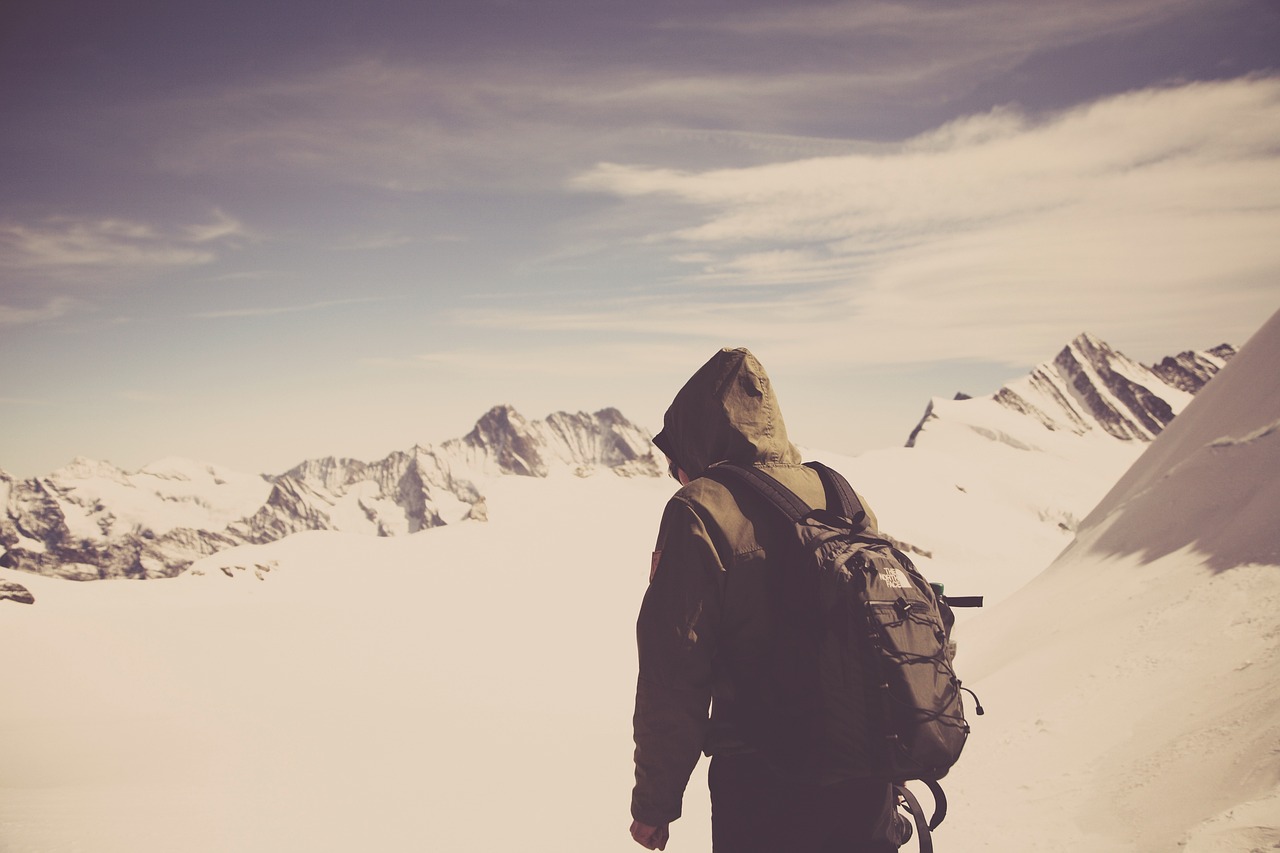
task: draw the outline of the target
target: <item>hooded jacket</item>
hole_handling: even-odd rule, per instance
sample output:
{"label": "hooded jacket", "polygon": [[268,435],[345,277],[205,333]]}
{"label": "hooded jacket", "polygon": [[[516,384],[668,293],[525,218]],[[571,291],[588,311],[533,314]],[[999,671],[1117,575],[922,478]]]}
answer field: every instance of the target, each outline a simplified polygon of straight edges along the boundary
{"label": "hooded jacket", "polygon": [[632,817],[654,827],[679,818],[683,793],[699,755],[750,751],[733,722],[734,680],[744,677],[740,666],[731,678],[724,660],[748,661],[768,649],[772,611],[769,587],[780,576],[775,570],[792,534],[755,495],[744,495],[741,504],[722,484],[699,476],[716,463],[728,461],[761,467],[815,509],[827,506],[822,483],[816,472],[802,465],[799,450],[790,442],[771,383],[757,359],[747,349],[724,349],[714,355],[680,390],[664,417],[664,427],[653,441],[691,480],[669,500],[661,521],[647,589],[637,623],[639,671],[634,719],[635,765]]}

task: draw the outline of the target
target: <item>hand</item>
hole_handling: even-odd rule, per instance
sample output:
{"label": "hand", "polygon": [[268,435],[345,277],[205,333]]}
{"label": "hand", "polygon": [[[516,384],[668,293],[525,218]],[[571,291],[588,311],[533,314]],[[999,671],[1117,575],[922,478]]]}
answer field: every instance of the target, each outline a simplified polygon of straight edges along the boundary
{"label": "hand", "polygon": [[656,827],[647,825],[637,820],[632,822],[630,829],[631,835],[636,842],[647,849],[660,851],[665,850],[665,846],[669,838],[669,824],[662,824]]}

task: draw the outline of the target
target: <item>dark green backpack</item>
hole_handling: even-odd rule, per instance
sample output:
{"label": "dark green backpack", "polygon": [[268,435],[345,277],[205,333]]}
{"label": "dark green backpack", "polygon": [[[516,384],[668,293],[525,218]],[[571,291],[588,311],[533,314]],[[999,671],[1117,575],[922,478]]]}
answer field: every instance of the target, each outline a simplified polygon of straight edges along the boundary
{"label": "dark green backpack", "polygon": [[[923,849],[930,850],[928,832],[945,817],[945,799],[937,783],[959,758],[970,730],[962,702],[962,685],[953,668],[954,645],[949,638],[954,619],[950,606],[980,606],[981,598],[948,599],[922,576],[905,554],[872,527],[854,491],[840,474],[818,463],[807,463],[823,478],[828,509],[815,511],[784,486],[759,468],[720,463],[703,474],[740,495],[742,486],[764,499],[794,530],[793,553],[783,564],[787,575],[776,584],[774,640],[768,661],[740,662],[752,676],[736,683],[735,711],[745,734],[780,772],[799,781],[819,782],[856,777],[879,778],[895,784],[916,820]],[[935,815],[927,822],[904,782],[912,780],[926,782],[935,796]],[[731,673],[739,668],[731,657],[725,661]]]}

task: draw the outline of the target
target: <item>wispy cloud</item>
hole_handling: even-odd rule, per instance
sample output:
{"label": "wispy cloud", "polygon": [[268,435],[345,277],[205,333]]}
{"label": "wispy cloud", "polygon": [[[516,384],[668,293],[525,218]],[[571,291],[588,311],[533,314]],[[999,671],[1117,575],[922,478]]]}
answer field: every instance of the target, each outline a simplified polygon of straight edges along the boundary
{"label": "wispy cloud", "polygon": [[539,59],[441,66],[367,59],[280,79],[237,84],[215,94],[147,105],[133,123],[161,125],[165,130],[144,141],[160,170],[184,175],[271,172],[408,192],[445,188],[550,188],[606,150],[620,156],[654,156],[683,163],[732,156],[737,163],[847,151],[856,144],[848,140],[793,132],[810,113],[831,114],[831,104],[839,104],[841,115],[874,117],[884,100],[926,90],[940,79],[964,87],[931,59],[886,67],[851,68],[842,62],[806,69],[689,67],[669,69],[655,63],[602,66],[590,72]]}
{"label": "wispy cloud", "polygon": [[663,22],[655,16],[626,34],[628,43],[665,45],[657,56],[635,46],[606,59],[588,52],[573,57],[538,51],[472,60],[439,57],[411,60],[369,56],[271,79],[231,82],[219,90],[135,106],[129,124],[157,131],[140,141],[163,170],[185,174],[267,171],[408,191],[450,187],[545,187],[602,155],[625,161],[694,164],[710,151],[746,162],[847,151],[849,143],[835,138],[883,125],[885,114],[922,113],[971,93],[994,76],[1008,73],[1034,53],[1145,26],[1207,4],[1207,0],[1084,0],[1070,4],[990,0],[952,4],[860,1],[787,5],[708,16],[694,6]]}
{"label": "wispy cloud", "polygon": [[230,240],[234,238],[249,238],[253,236],[243,223],[215,208],[210,222],[202,224],[186,226],[180,230],[186,241],[198,244],[220,241]]}
{"label": "wispy cloud", "polygon": [[211,222],[184,226],[164,227],[122,218],[91,218],[59,216],[28,223],[11,221],[0,223],[0,267],[79,277],[89,270],[105,273],[139,274],[149,271],[203,265],[216,259],[216,245],[248,234],[243,225],[221,212],[215,212]]}
{"label": "wispy cloud", "polygon": [[[1080,39],[1152,23],[1203,5],[1195,0],[1133,0],[1120,4],[1103,0],[1082,0],[1068,5],[1042,0],[981,0],[959,4],[884,0],[847,2],[799,3],[740,12],[691,24],[719,31],[758,36],[800,35],[821,39],[844,39],[861,34],[879,39],[889,38],[946,41],[957,51],[961,43],[989,49],[992,44],[1039,46]],[[669,27],[689,27],[689,22],[672,22]]]}
{"label": "wispy cloud", "polygon": [[[834,102],[854,111],[867,102],[882,104],[905,101],[938,102],[965,94],[986,80],[1013,70],[1035,54],[1150,27],[1208,5],[1202,0],[1083,0],[1066,4],[1043,0],[980,0],[945,4],[922,0],[839,0],[835,2],[778,4],[703,18],[684,16],[667,22],[672,30],[704,28],[719,37],[743,38],[743,46],[785,43],[803,57],[795,66],[810,72],[825,67],[843,78],[826,81],[807,90],[822,98],[838,92],[855,100]],[[786,95],[810,107],[819,102],[799,90]],[[818,57],[841,56],[838,69]],[[1220,9],[1236,5],[1234,0],[1227,0]],[[798,76],[784,73],[781,80]]]}
{"label": "wispy cloud", "polygon": [[461,368],[475,364],[476,351],[455,350],[419,353],[411,355],[367,356],[359,358],[356,362],[366,367],[381,369],[431,368],[437,367],[452,368]]}
{"label": "wispy cloud", "polygon": [[23,308],[0,304],[0,326],[12,326],[34,324],[55,320],[67,315],[77,308],[80,303],[76,300],[68,297],[57,297],[47,301],[43,306],[32,308]]}
{"label": "wispy cloud", "polygon": [[[1185,340],[1211,316],[1238,326],[1242,302],[1257,306],[1259,318],[1276,308],[1280,259],[1280,78],[1253,78],[1135,92],[1039,119],[1008,110],[967,118],[909,140],[890,152],[809,159],[750,168],[698,172],[605,164],[579,177],[573,186],[630,200],[641,207],[651,201],[685,206],[678,228],[642,236],[674,261],[687,262],[686,297],[652,307],[652,320],[669,328],[687,315],[700,322],[760,327],[759,302],[772,298],[781,311],[767,337],[789,339],[798,346],[837,330],[857,343],[858,357],[886,361],[955,357],[1013,359],[1042,356],[1046,335],[1063,339],[1106,318],[1168,330],[1177,326]],[[646,323],[632,308],[597,318],[604,325]],[[589,316],[550,314],[524,322],[587,325]],[[762,289],[760,300],[740,301],[744,285]]]}
{"label": "wispy cloud", "polygon": [[179,401],[183,399],[174,395],[136,389],[128,389],[113,394],[115,398],[126,402],[143,404],[160,403],[170,403]]}
{"label": "wispy cloud", "polygon": [[328,310],[333,308],[357,304],[363,304],[379,302],[384,300],[378,297],[351,298],[286,305],[249,307],[237,309],[228,309],[194,313],[190,317],[202,319],[221,319],[263,317]]}
{"label": "wispy cloud", "polygon": [[339,244],[335,247],[343,251],[377,251],[388,249],[397,248],[415,243],[416,239],[407,235],[394,233],[356,237]]}

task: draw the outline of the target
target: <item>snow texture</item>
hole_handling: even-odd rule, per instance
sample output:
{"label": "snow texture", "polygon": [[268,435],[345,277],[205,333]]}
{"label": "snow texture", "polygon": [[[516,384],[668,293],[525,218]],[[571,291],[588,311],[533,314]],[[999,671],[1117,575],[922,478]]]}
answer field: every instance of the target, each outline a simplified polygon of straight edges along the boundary
{"label": "snow texture", "polygon": [[1276,424],[1280,417],[1280,313],[1276,314],[1156,440],[1085,519],[1074,542],[1045,572],[991,611],[967,624],[960,666],[989,709],[951,784],[958,794],[948,835],[972,850],[1239,851],[1275,849],[1280,837],[1280,531],[1278,518],[1280,470]]}

